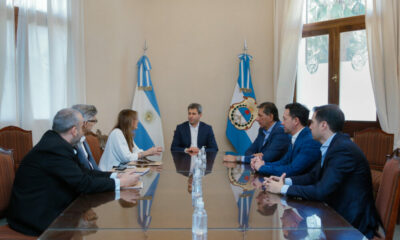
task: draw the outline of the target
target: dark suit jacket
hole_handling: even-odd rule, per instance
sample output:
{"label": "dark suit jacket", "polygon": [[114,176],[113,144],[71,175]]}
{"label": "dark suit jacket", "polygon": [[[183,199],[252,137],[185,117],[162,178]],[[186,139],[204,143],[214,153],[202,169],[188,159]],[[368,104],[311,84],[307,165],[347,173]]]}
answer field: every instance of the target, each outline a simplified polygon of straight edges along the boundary
{"label": "dark suit jacket", "polygon": [[317,164],[311,172],[307,174],[291,178],[293,185],[288,188],[287,195],[292,196],[300,197],[311,200],[324,201],[334,209],[356,228],[358,229],[370,239],[373,235],[380,222],[373,200],[371,175],[369,166],[365,156],[358,146],[350,140],[349,136],[338,132],[333,139],[326,153],[325,160],[321,169],[321,161]]}
{"label": "dark suit jacket", "polygon": [[269,163],[265,163],[259,170],[260,173],[267,175],[272,175],[279,176],[286,172],[286,176],[293,176],[302,174],[311,170],[314,166],[320,159],[321,155],[320,148],[321,144],[313,139],[309,128],[305,127],[300,133],[297,138],[293,147],[290,142],[289,148],[286,154],[280,160],[273,162]]}
{"label": "dark suit jacket", "polygon": [[[81,165],[85,167],[86,169],[91,170],[100,170],[93,156],[89,146],[86,140],[83,143],[85,149],[88,155],[87,159],[83,151],[80,147],[77,147],[78,158]],[[90,161],[90,162],[93,167],[93,169],[91,169],[91,168],[88,161]]]}
{"label": "dark suit jacket", "polygon": [[249,163],[251,159],[253,154],[258,153],[263,153],[263,160],[266,162],[273,162],[278,160],[282,158],[286,153],[290,144],[290,136],[284,132],[283,126],[279,120],[272,129],[269,136],[263,146],[265,135],[262,128],[259,129],[259,132],[257,137],[250,147],[248,149],[245,154],[245,163]]}
{"label": "dark suit jacket", "polygon": [[89,171],[82,168],[77,157],[74,148],[57,133],[53,131],[47,131],[36,146],[24,157],[16,174],[11,196],[10,203],[7,213],[7,220],[11,228],[22,233],[30,235],[40,235],[60,213],[78,196],[82,193],[89,193],[111,191],[115,191],[115,184],[114,180],[109,178],[110,172],[93,171]]}
{"label": "dark suit jacket", "polygon": [[[189,148],[191,145],[191,138],[189,122],[187,121],[177,126],[176,131],[175,129],[173,140],[171,146],[171,151],[184,151],[185,148]],[[198,147],[200,148],[205,145],[206,151],[218,151],[218,147],[215,139],[213,131],[211,126],[206,124],[202,122],[199,122],[199,126],[197,142]]]}

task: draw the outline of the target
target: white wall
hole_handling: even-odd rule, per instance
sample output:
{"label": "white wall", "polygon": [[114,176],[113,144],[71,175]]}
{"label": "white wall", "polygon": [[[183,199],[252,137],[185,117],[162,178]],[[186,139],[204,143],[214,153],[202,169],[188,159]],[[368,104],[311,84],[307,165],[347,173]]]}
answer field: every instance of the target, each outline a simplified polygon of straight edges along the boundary
{"label": "white wall", "polygon": [[115,122],[118,112],[122,109],[131,107],[137,76],[136,62],[142,54],[145,39],[150,47],[147,53],[153,67],[151,75],[162,117],[166,149],[169,149],[175,127],[187,118],[187,105],[192,102],[200,102],[203,106],[203,120],[213,126],[217,141],[221,150],[233,149],[225,137],[226,117],[238,73],[238,54],[242,52],[244,38],[247,39],[250,54],[254,57],[251,65],[253,82],[258,102],[273,101],[273,0],[112,0],[85,0],[85,28],[87,95],[87,103],[96,105],[99,111],[98,117],[99,123],[95,127],[108,134]]}

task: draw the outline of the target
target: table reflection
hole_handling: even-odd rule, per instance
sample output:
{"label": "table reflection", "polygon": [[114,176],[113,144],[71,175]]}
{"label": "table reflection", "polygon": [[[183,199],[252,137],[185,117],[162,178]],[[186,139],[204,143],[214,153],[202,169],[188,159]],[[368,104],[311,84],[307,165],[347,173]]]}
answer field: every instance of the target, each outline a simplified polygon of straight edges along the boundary
{"label": "table reflection", "polygon": [[319,217],[322,213],[316,208],[305,203],[300,203],[293,200],[288,200],[278,195],[260,191],[257,197],[258,210],[261,215],[270,215],[274,214],[278,207],[278,205],[282,213],[280,217],[282,228],[283,237],[286,239],[325,239],[325,235],[322,230],[323,226],[321,222],[321,218]]}
{"label": "table reflection", "polygon": [[[189,176],[193,174],[194,167],[194,163],[197,155],[183,152],[171,152],[172,156],[175,166],[177,172],[185,176]],[[213,165],[218,152],[206,152],[206,166],[205,175],[206,175],[212,172]]]}
{"label": "table reflection", "polygon": [[245,231],[249,226],[249,215],[251,207],[252,199],[255,191],[255,187],[252,183],[254,179],[254,174],[249,166],[250,165],[238,165],[233,168],[228,168],[228,176],[230,184],[238,209],[238,222],[240,230]]}
{"label": "table reflection", "polygon": [[[185,176],[188,177],[187,186],[187,190],[190,195],[192,192],[193,174],[195,162],[197,155],[198,154],[194,154],[182,152],[171,152],[174,163],[175,164],[176,172]],[[214,166],[214,161],[217,155],[217,152],[206,152],[206,164],[205,175],[206,175],[212,172],[213,164]]]}
{"label": "table reflection", "polygon": [[252,197],[257,193],[255,199],[257,206],[257,212],[268,219],[274,216],[279,215],[280,225],[282,229],[282,239],[327,239],[323,230],[322,221],[320,217],[326,217],[326,209],[323,210],[317,207],[315,202],[303,201],[292,199],[287,199],[283,196],[266,192],[262,184],[263,178],[254,173],[250,166],[246,164],[240,164],[224,163],[228,170],[227,176],[238,208],[238,217],[239,229],[246,232],[249,228],[249,222],[251,210]]}
{"label": "table reflection", "polygon": [[[191,233],[193,208],[191,202],[191,156],[182,152],[174,152],[170,154],[164,154],[163,169],[154,166],[146,175],[142,176],[143,188],[139,190],[125,190],[120,192],[121,199],[117,200],[114,192],[86,195],[81,196],[57,218],[46,232],[42,235],[41,239],[148,239],[191,239]],[[203,182],[203,192],[208,218],[208,239],[325,239],[341,239],[349,237],[353,239],[362,239],[362,235],[332,209],[323,203],[288,198],[264,192],[262,185],[263,178],[253,173],[249,165],[233,163],[223,163],[221,154],[209,152],[207,156],[206,176]],[[189,194],[186,190],[187,185]]]}
{"label": "table reflection", "polygon": [[154,199],[160,176],[160,172],[150,171],[149,173],[145,175],[142,179],[143,183],[143,187],[140,191],[140,195],[138,207],[138,222],[141,227],[142,225],[142,229],[145,231],[149,228],[151,221],[151,217],[150,213],[152,204]]}

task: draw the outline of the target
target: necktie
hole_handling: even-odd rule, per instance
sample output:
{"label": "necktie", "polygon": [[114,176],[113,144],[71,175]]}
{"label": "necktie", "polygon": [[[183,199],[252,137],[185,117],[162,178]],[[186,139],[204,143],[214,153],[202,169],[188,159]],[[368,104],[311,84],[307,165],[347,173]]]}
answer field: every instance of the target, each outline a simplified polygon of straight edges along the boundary
{"label": "necktie", "polygon": [[87,158],[86,159],[88,162],[90,169],[91,170],[95,169],[94,168],[91,162],[90,161],[89,156],[89,152],[85,144],[83,142],[82,144],[87,154]]}

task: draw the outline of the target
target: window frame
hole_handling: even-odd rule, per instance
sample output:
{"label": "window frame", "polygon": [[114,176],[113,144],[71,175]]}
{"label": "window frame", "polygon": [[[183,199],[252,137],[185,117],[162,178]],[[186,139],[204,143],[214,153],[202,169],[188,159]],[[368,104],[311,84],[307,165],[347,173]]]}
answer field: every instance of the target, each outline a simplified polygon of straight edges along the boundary
{"label": "window frame", "polygon": [[15,7],[14,5],[14,20],[15,36],[14,34],[15,42],[15,47],[17,42],[17,37],[18,21],[19,7]]}
{"label": "window frame", "polygon": [[[339,105],[340,83],[340,33],[361,30],[365,30],[365,15],[358,15],[360,16],[355,16],[330,20],[311,23],[307,24],[303,24],[302,38],[323,35],[329,35],[328,81],[328,104],[335,104]],[[380,129],[380,125],[377,116],[375,121],[346,121],[344,127],[343,132],[347,133],[351,136],[353,136],[355,131],[359,131],[363,129],[375,127]],[[297,83],[295,87],[294,101],[296,102],[297,98],[296,96],[297,88]]]}

